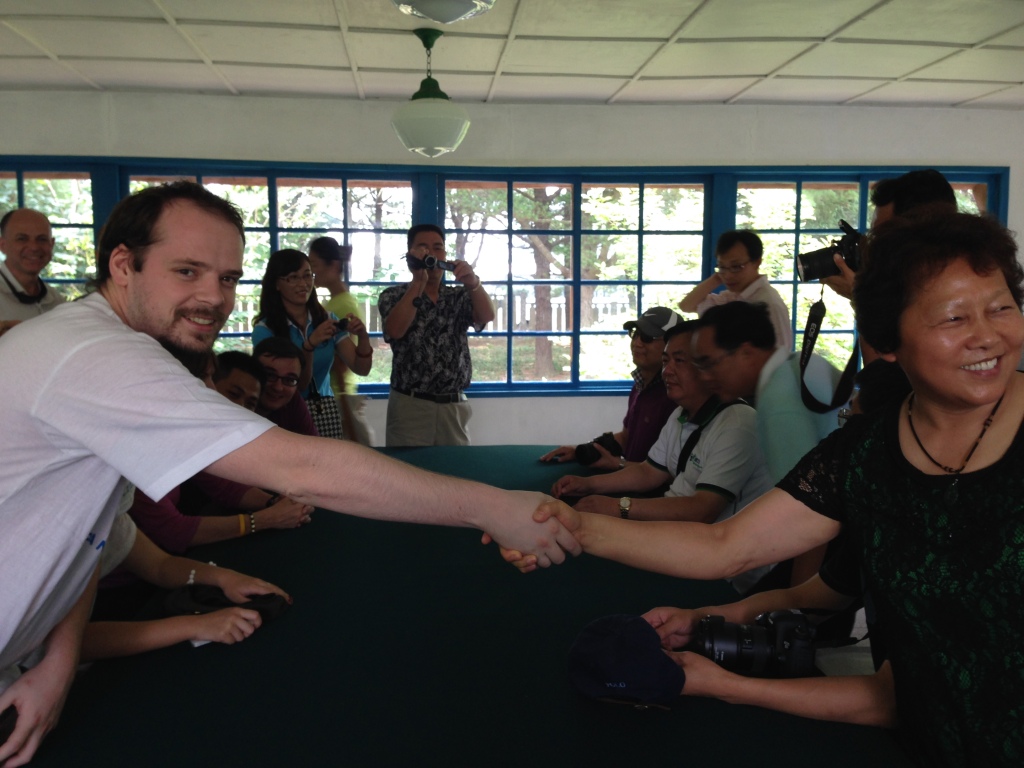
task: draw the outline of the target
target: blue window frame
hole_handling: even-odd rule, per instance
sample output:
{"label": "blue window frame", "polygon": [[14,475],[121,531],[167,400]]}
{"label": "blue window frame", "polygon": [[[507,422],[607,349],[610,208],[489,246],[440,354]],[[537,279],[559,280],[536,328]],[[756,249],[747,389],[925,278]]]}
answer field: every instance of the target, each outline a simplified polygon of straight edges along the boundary
{"label": "blue window frame", "polygon": [[[549,168],[527,169],[270,163],[156,159],[0,157],[0,212],[19,206],[38,207],[50,216],[58,243],[50,279],[77,293],[93,268],[92,251],[98,230],[117,200],[140,186],[174,178],[192,178],[235,201],[245,213],[247,235],[246,266],[236,310],[222,336],[222,346],[246,347],[263,263],[279,247],[304,248],[311,238],[328,233],[354,248],[350,289],[362,302],[377,352],[366,393],[386,392],[390,360],[374,307],[380,290],[405,280],[404,233],[412,223],[433,222],[447,229],[449,253],[472,262],[498,309],[497,321],[471,340],[475,370],[473,390],[481,394],[617,392],[629,388],[629,350],[621,324],[652,305],[672,306],[714,270],[714,243],[723,231],[750,226],[758,231],[767,246],[762,270],[787,301],[798,347],[808,305],[822,293],[818,284],[800,284],[795,271],[796,256],[839,237],[836,212],[863,232],[870,220],[869,186],[881,178],[899,175],[910,167]],[[989,167],[939,168],[951,182],[964,209],[987,211],[1006,222],[1009,169]],[[848,356],[854,340],[852,314],[844,299],[825,293],[829,311],[818,347],[839,364]]]}

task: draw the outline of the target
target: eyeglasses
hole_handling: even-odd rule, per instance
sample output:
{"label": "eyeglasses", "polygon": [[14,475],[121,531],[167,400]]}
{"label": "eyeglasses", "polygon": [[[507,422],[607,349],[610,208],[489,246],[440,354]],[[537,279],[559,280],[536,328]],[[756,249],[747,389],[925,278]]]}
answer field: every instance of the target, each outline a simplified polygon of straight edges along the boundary
{"label": "eyeglasses", "polygon": [[314,274],[311,272],[305,272],[300,274],[292,274],[279,278],[281,280],[291,286],[297,285],[301,283],[312,283],[314,280]]}
{"label": "eyeglasses", "polygon": [[716,272],[721,273],[725,273],[736,274],[744,270],[751,262],[749,260],[740,264],[728,265],[716,264]]}
{"label": "eyeglasses", "polygon": [[281,376],[274,372],[268,369],[264,369],[265,378],[267,383],[271,384],[279,381],[283,386],[291,388],[298,386],[299,380],[296,376],[292,375]]}
{"label": "eyeglasses", "polygon": [[709,372],[719,365],[722,361],[734,354],[735,350],[731,350],[725,352],[714,359],[708,358],[698,358],[693,361],[694,368],[701,372]]}
{"label": "eyeglasses", "polygon": [[638,336],[642,343],[649,344],[657,340],[655,337],[652,337],[641,331],[639,328],[635,327],[629,330],[628,335],[631,340]]}

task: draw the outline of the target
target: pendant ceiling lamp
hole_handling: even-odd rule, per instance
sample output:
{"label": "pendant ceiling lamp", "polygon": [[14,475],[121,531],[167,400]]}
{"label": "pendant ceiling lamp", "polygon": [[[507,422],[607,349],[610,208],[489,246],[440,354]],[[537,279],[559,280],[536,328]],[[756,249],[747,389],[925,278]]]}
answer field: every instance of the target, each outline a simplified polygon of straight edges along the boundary
{"label": "pendant ceiling lamp", "polygon": [[449,24],[464,20],[484,13],[493,7],[495,0],[392,0],[395,6],[404,13],[440,23]]}
{"label": "pendant ceiling lamp", "polygon": [[392,126],[405,147],[410,151],[432,158],[456,150],[470,128],[470,120],[465,110],[452,102],[431,75],[431,52],[434,42],[444,33],[435,29],[418,29],[413,32],[422,42],[427,53],[427,77],[421,81],[420,88],[411,98],[396,109],[392,117]]}

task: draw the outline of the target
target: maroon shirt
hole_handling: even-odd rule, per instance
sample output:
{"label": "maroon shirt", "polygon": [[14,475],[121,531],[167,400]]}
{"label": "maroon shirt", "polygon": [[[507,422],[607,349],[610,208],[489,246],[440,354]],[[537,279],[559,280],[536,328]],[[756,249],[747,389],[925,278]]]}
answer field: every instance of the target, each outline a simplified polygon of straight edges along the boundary
{"label": "maroon shirt", "polygon": [[667,395],[660,371],[653,380],[645,387],[634,372],[635,384],[629,395],[627,412],[622,424],[628,435],[623,455],[626,460],[632,462],[640,462],[646,460],[649,451],[656,441],[669,416],[678,406]]}

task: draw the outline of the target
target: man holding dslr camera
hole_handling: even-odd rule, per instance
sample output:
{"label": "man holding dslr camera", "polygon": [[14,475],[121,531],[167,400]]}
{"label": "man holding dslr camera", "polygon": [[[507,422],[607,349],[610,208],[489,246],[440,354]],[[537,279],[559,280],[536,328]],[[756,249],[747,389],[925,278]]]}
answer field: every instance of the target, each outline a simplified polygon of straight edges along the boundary
{"label": "man holding dslr camera", "polygon": [[[470,325],[479,331],[496,316],[494,307],[480,280],[468,263],[460,260],[445,261],[444,232],[436,225],[422,224],[411,228],[407,233],[408,251],[405,259],[413,276],[407,285],[390,287],[381,293],[378,303],[385,339],[392,347],[393,360],[387,416],[386,442],[388,446],[469,445],[468,422],[473,412],[463,391],[471,383],[472,367],[467,335]],[[442,284],[444,271],[451,271],[462,288]]]}

